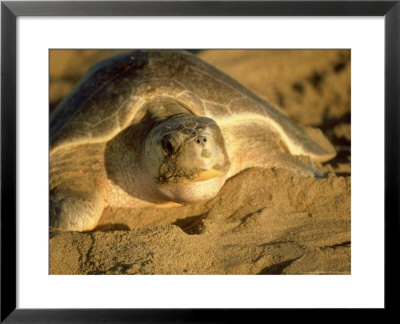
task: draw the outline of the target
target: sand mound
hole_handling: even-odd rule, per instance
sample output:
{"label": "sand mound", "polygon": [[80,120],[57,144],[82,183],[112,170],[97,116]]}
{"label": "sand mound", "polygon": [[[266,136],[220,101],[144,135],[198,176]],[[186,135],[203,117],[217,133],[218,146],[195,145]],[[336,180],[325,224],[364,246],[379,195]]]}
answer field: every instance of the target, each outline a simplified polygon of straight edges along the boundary
{"label": "sand mound", "polygon": [[326,179],[304,178],[282,170],[249,169],[228,181],[218,196],[207,203],[165,211],[161,209],[107,211],[97,231],[90,233],[56,232],[50,241],[51,253],[50,273],[111,274],[215,274],[350,273],[350,178],[332,176]]}

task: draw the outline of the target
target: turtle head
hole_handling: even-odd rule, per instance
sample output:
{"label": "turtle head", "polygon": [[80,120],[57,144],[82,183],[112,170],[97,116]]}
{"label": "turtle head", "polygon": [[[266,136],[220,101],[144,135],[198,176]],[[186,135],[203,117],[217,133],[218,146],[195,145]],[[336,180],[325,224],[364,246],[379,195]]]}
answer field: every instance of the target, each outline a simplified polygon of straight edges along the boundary
{"label": "turtle head", "polygon": [[213,119],[183,114],[179,114],[165,119],[157,123],[151,130],[145,140],[144,157],[145,165],[158,189],[168,198],[179,203],[186,203],[209,199],[216,195],[224,183],[230,166],[230,162],[225,147],[223,136],[219,127]]}

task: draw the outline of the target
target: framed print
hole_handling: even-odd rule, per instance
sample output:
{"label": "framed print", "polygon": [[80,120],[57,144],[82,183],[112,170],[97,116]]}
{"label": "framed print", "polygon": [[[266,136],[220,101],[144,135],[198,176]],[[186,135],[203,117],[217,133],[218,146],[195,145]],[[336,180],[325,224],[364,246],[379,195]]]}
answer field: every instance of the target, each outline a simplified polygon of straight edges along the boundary
{"label": "framed print", "polygon": [[1,320],[9,323],[37,321],[63,322],[197,321],[234,322],[240,313],[248,316],[274,308],[393,308],[390,293],[398,283],[390,257],[398,232],[398,186],[399,24],[400,4],[396,1],[127,1],[123,2],[3,1],[2,6],[1,187]]}

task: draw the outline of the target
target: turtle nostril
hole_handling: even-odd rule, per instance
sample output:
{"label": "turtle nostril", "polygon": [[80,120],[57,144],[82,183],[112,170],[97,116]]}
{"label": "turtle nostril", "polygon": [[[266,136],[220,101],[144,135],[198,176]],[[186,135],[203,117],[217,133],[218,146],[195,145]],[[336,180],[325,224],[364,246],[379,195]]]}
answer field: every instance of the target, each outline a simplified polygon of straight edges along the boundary
{"label": "turtle nostril", "polygon": [[197,138],[196,141],[197,144],[203,145],[205,145],[203,144],[207,142],[207,138],[205,136],[201,136]]}

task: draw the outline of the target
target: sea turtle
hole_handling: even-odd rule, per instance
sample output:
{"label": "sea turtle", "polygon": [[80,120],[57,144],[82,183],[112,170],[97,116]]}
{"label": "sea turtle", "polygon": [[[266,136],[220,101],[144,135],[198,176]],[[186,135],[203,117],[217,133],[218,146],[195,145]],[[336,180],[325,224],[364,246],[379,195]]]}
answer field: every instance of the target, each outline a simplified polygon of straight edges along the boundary
{"label": "sea turtle", "polygon": [[335,150],[319,130],[299,127],[280,110],[256,95],[225,74],[188,52],[172,50],[140,50],[121,54],[107,59],[93,66],[68,97],[60,103],[50,117],[50,226],[66,230],[85,231],[95,229],[105,207],[114,206],[139,208],[153,206],[174,206],[207,200],[217,195],[227,179],[249,167],[278,167],[291,169],[306,176],[321,176],[321,170],[318,161],[323,162],[335,157]]}

